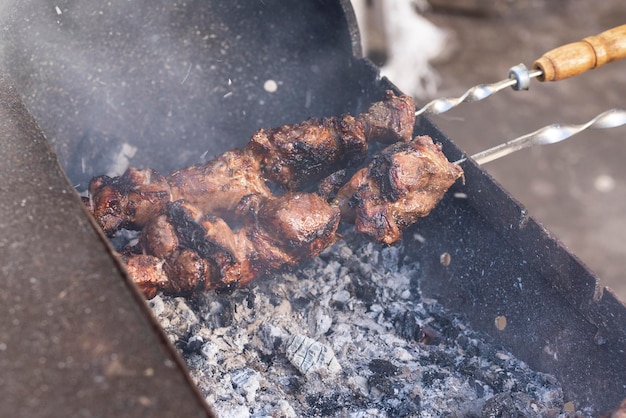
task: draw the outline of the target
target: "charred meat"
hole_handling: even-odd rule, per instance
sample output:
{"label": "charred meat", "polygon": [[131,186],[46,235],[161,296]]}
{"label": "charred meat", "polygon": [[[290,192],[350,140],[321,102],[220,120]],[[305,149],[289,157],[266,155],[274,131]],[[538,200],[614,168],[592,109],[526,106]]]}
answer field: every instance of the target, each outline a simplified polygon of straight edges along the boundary
{"label": "charred meat", "polygon": [[145,254],[125,254],[121,258],[126,264],[130,274],[148,299],[154,297],[159,290],[176,295],[189,295],[195,292],[213,289],[228,289],[246,285],[256,277],[293,265],[315,256],[335,242],[335,235],[340,219],[340,210],[327,204],[319,195],[311,193],[289,193],[263,201],[257,209],[246,214],[251,219],[235,231],[222,218],[209,214],[203,214],[187,202],[180,200],[168,204],[168,214],[159,216],[142,230],[141,246]]}
{"label": "charred meat", "polygon": [[419,136],[410,141],[393,144],[385,149],[366,167],[358,171],[339,191],[336,198],[341,208],[342,220],[354,223],[357,231],[374,241],[389,244],[396,242],[401,238],[401,231],[427,215],[437,204],[451,185],[463,174],[462,169],[457,165],[449,163],[441,151],[440,145],[435,145],[429,136]]}
{"label": "charred meat", "polygon": [[136,229],[141,229],[145,223],[163,211],[167,202],[171,200],[170,189],[169,185],[165,178],[152,169],[139,170],[134,168],[129,168],[122,176],[111,178],[105,175],[93,178],[89,184],[90,197],[87,205],[101,228],[109,237],[121,228]]}
{"label": "charred meat", "polygon": [[[121,228],[142,230],[138,243],[120,255],[129,273],[148,299],[154,297],[158,291],[176,295],[190,295],[197,291],[229,289],[245,285],[255,278],[296,264],[317,255],[336,241],[336,232],[340,221],[355,223],[357,231],[375,241],[390,244],[400,239],[402,230],[429,213],[446,191],[463,173],[459,167],[450,163],[428,136],[411,139],[415,108],[411,99],[388,92],[383,101],[373,105],[362,115],[308,120],[298,124],[257,131],[246,147],[229,151],[206,163],[178,170],[165,177],[152,170],[129,169],[122,177],[99,176],[92,180],[87,205],[106,234],[112,236]],[[367,156],[369,140],[391,144],[346,182],[349,168],[357,169]],[[303,191],[317,188],[317,193]]]}
{"label": "charred meat", "polygon": [[164,213],[166,202],[184,200],[198,207],[201,211],[228,218],[246,195],[271,196],[267,183],[273,183],[286,190],[299,191],[316,183],[340,169],[359,165],[367,155],[368,141],[410,141],[414,122],[415,105],[409,96],[397,96],[388,90],[383,101],[372,104],[367,111],[356,118],[349,115],[321,119],[313,118],[300,123],[267,130],[261,129],[254,134],[246,147],[229,151],[206,163],[178,170],[165,177],[150,169],[142,170],[131,168],[121,177],[111,178],[105,175],[93,178],[89,185],[90,201],[88,205],[106,234],[110,236],[122,228],[141,229],[148,220],[160,213]]}
{"label": "charred meat", "polygon": [[282,126],[278,128],[256,131],[247,147],[260,162],[266,178],[290,190],[299,190],[312,182],[316,182],[340,169],[357,165],[363,162],[368,152],[368,142],[373,141],[391,143],[399,141],[406,142],[411,139],[415,120],[415,104],[409,96],[396,96],[388,90],[383,101],[375,103],[356,118],[349,115],[319,119],[314,118],[298,124]]}

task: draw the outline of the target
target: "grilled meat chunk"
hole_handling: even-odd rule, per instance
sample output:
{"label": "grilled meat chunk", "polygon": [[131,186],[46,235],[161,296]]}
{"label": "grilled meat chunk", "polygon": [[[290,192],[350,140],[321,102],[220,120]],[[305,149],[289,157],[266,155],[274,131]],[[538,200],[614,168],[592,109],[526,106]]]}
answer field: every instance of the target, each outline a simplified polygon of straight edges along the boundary
{"label": "grilled meat chunk", "polygon": [[158,216],[146,224],[142,230],[139,241],[140,246],[145,253],[164,259],[177,250],[179,246],[179,240],[173,225],[172,225],[167,216],[163,214]]}
{"label": "grilled meat chunk", "polygon": [[356,118],[349,115],[321,119],[313,118],[300,123],[272,129],[262,129],[254,133],[247,147],[258,159],[267,178],[289,190],[299,190],[322,179],[341,168],[351,167],[362,163],[367,155],[368,141],[377,141],[385,143],[410,140],[413,130],[415,118],[415,104],[409,96],[395,96],[393,92],[387,91],[383,101],[375,103]]}
{"label": "grilled meat chunk", "polygon": [[265,174],[267,178],[289,190],[298,190],[307,185],[319,180],[340,167],[360,164],[367,155],[367,141],[361,124],[356,121],[352,116],[347,115],[340,118],[326,118],[320,119],[314,118],[295,125],[287,125],[273,129],[262,129],[254,133],[250,142],[247,147],[255,154],[261,163]]}
{"label": "grilled meat chunk", "polygon": [[189,296],[196,292],[210,290],[211,277],[210,264],[191,249],[180,249],[170,254],[165,258],[160,258],[152,255],[142,254],[123,254],[119,257],[125,265],[128,273],[145,297],[150,300],[160,291],[168,294],[180,296]]}
{"label": "grilled meat chunk", "polygon": [[271,192],[265,182],[258,158],[246,150],[235,149],[227,152],[204,164],[195,165],[173,172],[166,178],[171,190],[172,201],[183,200],[193,205],[204,213],[208,213],[225,218],[229,218],[245,196],[252,195],[267,197],[271,196]]}
{"label": "grilled meat chunk", "polygon": [[[315,256],[334,243],[336,239],[335,235],[340,219],[340,209],[329,205],[323,198],[313,193],[288,193],[269,201],[260,208],[256,222],[248,235],[257,248],[266,248],[270,246],[276,248],[291,265]],[[272,257],[265,257],[262,251],[258,251],[265,262],[270,268],[278,267]]]}
{"label": "grilled meat chunk", "polygon": [[391,145],[374,158],[368,166],[358,171],[338,192],[337,199],[341,208],[342,220],[354,223],[357,231],[377,242],[389,244],[396,242],[401,238],[401,231],[429,213],[441,199],[450,186],[463,174],[462,169],[457,165],[450,163],[441,151],[441,146],[433,143],[429,136],[419,136],[408,142],[402,142]]}
{"label": "grilled meat chunk", "polygon": [[164,210],[166,204],[170,199],[170,191],[169,186],[165,178],[152,169],[139,170],[135,168],[130,168],[120,177],[111,178],[105,175],[93,178],[89,184],[90,200],[89,205],[94,217],[105,233],[110,236],[121,228],[140,229],[144,224]]}
{"label": "grilled meat chunk", "polygon": [[169,204],[167,214],[148,224],[142,233],[148,236],[142,238],[144,255],[124,254],[122,260],[127,264],[127,269],[147,298],[155,297],[157,290],[176,295],[189,295],[197,291],[212,289],[229,289],[246,285],[256,277],[290,266],[317,255],[335,242],[335,235],[341,214],[337,207],[332,207],[320,196],[310,193],[289,193],[263,201],[256,214],[248,213],[253,219],[237,230],[232,229],[222,218],[209,214],[205,215],[188,202],[181,200]]}
{"label": "grilled meat chunk", "polygon": [[392,91],[387,91],[383,100],[375,103],[370,106],[367,112],[360,114],[356,120],[362,124],[366,138],[371,138],[382,143],[393,143],[398,141],[407,142],[412,138],[415,120],[415,105],[412,99],[408,96],[395,96]]}
{"label": "grilled meat chunk", "polygon": [[[253,279],[313,257],[334,243],[339,221],[354,222],[357,231],[378,242],[390,244],[401,238],[402,230],[430,212],[446,191],[463,174],[459,166],[450,163],[428,136],[412,139],[415,107],[411,98],[387,92],[384,101],[375,104],[356,118],[349,116],[307,120],[298,124],[257,131],[245,148],[228,151],[209,162],[177,170],[165,178],[152,170],[129,169],[123,176],[116,178],[102,176],[94,178],[90,184],[90,197],[86,204],[106,234],[111,236],[120,228],[141,229],[138,244],[120,256],[130,274],[148,299],[160,291],[175,295],[187,295],[211,289],[230,289],[246,285]],[[369,141],[394,142],[373,159],[368,166],[357,171],[346,183],[346,177],[366,159]],[[280,187],[278,195],[273,194],[270,183]],[[307,193],[304,189],[316,189],[318,193]]]}
{"label": "grilled meat chunk", "polygon": [[151,255],[124,254],[120,255],[120,259],[125,266],[127,272],[135,284],[148,300],[155,297],[159,290],[163,290],[169,280],[163,268],[165,260]]}

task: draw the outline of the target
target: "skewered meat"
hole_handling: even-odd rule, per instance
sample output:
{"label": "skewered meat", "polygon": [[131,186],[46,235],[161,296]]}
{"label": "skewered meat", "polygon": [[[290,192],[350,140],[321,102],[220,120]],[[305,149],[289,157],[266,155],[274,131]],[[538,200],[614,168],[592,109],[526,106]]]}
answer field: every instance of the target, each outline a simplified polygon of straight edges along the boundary
{"label": "skewered meat", "polygon": [[388,90],[382,102],[375,103],[364,113],[355,118],[349,115],[322,119],[313,118],[301,123],[274,129],[257,131],[244,149],[229,151],[204,164],[200,164],[176,171],[165,178],[150,169],[144,170],[130,169],[121,177],[100,176],[93,179],[89,186],[91,200],[89,205],[97,221],[107,235],[112,236],[119,228],[141,229],[149,219],[164,211],[166,202],[183,199],[197,206],[201,211],[228,218],[244,196],[254,193],[267,198],[271,193],[265,181],[271,181],[288,190],[296,191],[316,182],[341,168],[357,165],[362,162],[367,153],[367,141],[410,140],[414,122],[415,105],[409,96],[396,96]]}
{"label": "skewered meat", "polygon": [[390,244],[400,239],[402,230],[429,213],[452,183],[463,174],[458,166],[448,162],[438,146],[428,137],[417,137],[410,142],[393,144],[382,151],[367,167],[360,170],[337,192],[337,196],[328,203],[327,199],[312,193],[289,193],[279,196],[246,195],[237,207],[238,221],[235,227],[213,214],[205,214],[192,204],[184,200],[168,203],[166,213],[154,218],[144,226],[140,240],[141,255],[123,255],[129,271],[147,297],[153,297],[158,290],[177,295],[187,295],[197,291],[212,289],[226,289],[247,284],[254,278],[313,257],[334,243],[339,220],[354,222],[357,230],[375,241]]}
{"label": "skewered meat", "polygon": [[399,141],[407,142],[411,139],[415,120],[415,104],[409,96],[396,96],[388,90],[383,101],[375,103],[368,108],[367,112],[360,114],[356,119],[349,115],[320,119],[313,118],[301,123],[267,130],[261,129],[254,134],[248,146],[261,163],[265,176],[272,181],[290,190],[299,190],[309,182],[318,181],[335,171],[362,163],[367,154],[369,140],[387,143]]}
{"label": "skewered meat", "polygon": [[408,96],[395,96],[392,91],[387,91],[383,101],[372,104],[366,113],[359,115],[358,119],[364,128],[366,138],[376,138],[376,141],[388,144],[399,141],[406,142],[412,138],[415,120],[415,106],[413,100]]}
{"label": "skewered meat", "polygon": [[139,229],[150,219],[163,211],[166,203],[170,200],[170,191],[169,186],[165,178],[152,169],[139,170],[134,168],[130,168],[120,177],[111,178],[107,176],[96,177],[90,181],[90,197],[87,205],[98,223],[105,233],[110,236],[120,228]]}
{"label": "skewered meat", "polygon": [[107,176],[100,176],[92,179],[89,187],[93,214],[105,233],[110,236],[121,228],[140,229],[152,218],[165,211],[167,202],[184,199],[195,205],[204,212],[227,217],[236,207],[245,195],[255,194],[267,197],[272,195],[261,174],[259,161],[253,155],[242,150],[231,150],[205,164],[194,165],[174,172],[165,178],[152,169],[140,170],[129,168],[121,177],[111,178]]}
{"label": "skewered meat", "polygon": [[341,208],[342,220],[355,223],[356,230],[374,241],[389,244],[396,242],[401,238],[401,231],[429,213],[441,199],[450,186],[463,174],[462,169],[457,165],[449,163],[441,151],[441,146],[433,143],[430,137],[420,136],[409,142],[396,143],[388,147],[375,157],[368,166],[358,171],[337,193],[337,200]]}
{"label": "skewered meat", "polygon": [[[339,221],[354,222],[358,231],[378,242],[392,243],[400,239],[402,230],[430,212],[451,184],[462,175],[462,169],[449,162],[428,136],[411,139],[415,106],[410,98],[389,92],[383,102],[376,103],[356,118],[348,115],[338,118],[312,119],[298,124],[257,131],[246,147],[226,152],[208,163],[177,170],[165,178],[152,170],[130,169],[120,178],[96,177],[91,182],[88,206],[104,231],[111,237],[120,228],[141,229],[141,235],[137,246],[126,251],[121,257],[133,279],[149,299],[160,290],[178,296],[211,289],[228,289],[247,284],[254,278],[313,257],[334,243]],[[359,165],[366,157],[368,141],[397,142],[385,149],[346,183],[347,167]],[[279,186],[285,193],[274,195],[268,182]],[[317,184],[317,193],[302,192]]]}
{"label": "skewered meat", "polygon": [[278,128],[266,130],[262,129],[254,133],[247,148],[259,157],[267,178],[289,190],[298,190],[309,182],[319,180],[327,175],[328,171],[335,171],[342,167],[355,165],[361,163],[366,157],[368,147],[362,124],[349,115],[338,118],[311,119],[304,123],[293,125],[286,125]]}
{"label": "skewered meat", "polygon": [[134,280],[147,298],[154,297],[158,290],[177,295],[188,295],[194,292],[212,289],[226,289],[246,285],[254,278],[313,257],[334,243],[340,216],[339,209],[328,204],[318,195],[310,193],[289,193],[266,200],[258,206],[258,210],[249,212],[250,221],[235,231],[221,218],[210,214],[204,215],[187,202],[181,200],[168,204],[168,214],[159,217],[147,225],[142,232],[142,245],[147,254],[126,254],[121,257]]}
{"label": "skewered meat", "polygon": [[171,186],[171,201],[183,200],[195,206],[204,213],[208,213],[225,218],[230,218],[244,197],[250,195],[256,195],[266,198],[272,195],[262,174],[259,159],[245,149],[241,150],[236,149],[225,153],[205,164],[194,165],[174,172],[167,177],[167,181]]}

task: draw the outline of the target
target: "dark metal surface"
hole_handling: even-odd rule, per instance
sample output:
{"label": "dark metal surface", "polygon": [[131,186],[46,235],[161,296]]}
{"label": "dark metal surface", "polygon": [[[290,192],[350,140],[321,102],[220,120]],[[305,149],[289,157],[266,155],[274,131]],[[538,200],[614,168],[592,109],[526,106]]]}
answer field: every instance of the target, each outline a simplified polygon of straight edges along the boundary
{"label": "dark metal surface", "polygon": [[[555,375],[563,385],[565,398],[574,401],[576,406],[592,406],[601,412],[618,405],[626,393],[626,309],[610,290],[600,288],[594,275],[483,170],[470,161],[463,164],[465,171],[465,184],[456,183],[436,210],[413,228],[426,239],[425,243],[413,242],[414,253],[408,255],[420,260],[422,276],[421,287],[425,296],[438,299],[443,305],[463,314],[475,328],[486,332],[534,368]],[[418,131],[427,133],[447,144],[447,154],[452,161],[462,155],[431,122],[422,119]],[[507,327],[498,331],[495,318],[500,316],[507,317]],[[446,252],[452,256],[450,266],[441,265],[440,255]],[[405,239],[410,240],[412,234],[406,234]]]}
{"label": "dark metal surface", "polygon": [[[40,0],[20,2],[4,20],[2,62],[20,94],[56,150],[73,183],[85,183],[81,164],[91,164],[90,155],[75,155],[88,131],[139,147],[132,165],[154,167],[164,172],[200,161],[205,150],[209,157],[246,142],[253,130],[317,116],[361,111],[390,86],[369,62],[355,58],[357,35],[353,19],[348,26],[343,9],[347,3],[327,0],[296,1],[174,2],[169,0],[130,2],[58,1],[59,13],[51,6]],[[595,278],[481,169],[466,163],[466,185],[457,184],[436,210],[412,229],[426,240],[422,243],[407,232],[408,257],[420,261],[424,294],[467,316],[473,326],[492,335],[494,339],[539,370],[554,373],[562,382],[567,398],[581,408],[592,404],[599,412],[616,406],[626,392],[625,309],[611,294],[597,289]],[[23,286],[47,272],[91,286],[75,293],[77,308],[67,306],[61,311],[74,313],[73,321],[83,320],[102,304],[113,312],[100,335],[107,343],[130,340],[139,346],[147,342],[140,337],[149,326],[141,311],[126,315],[145,324],[128,328],[118,317],[120,304],[100,302],[127,295],[120,282],[106,286],[110,294],[92,286],[102,280],[114,280],[118,271],[88,221],[66,183],[49,189],[41,177],[59,175],[56,165],[33,163],[16,157],[0,162],[0,169],[15,180],[10,187],[21,189],[3,199],[3,225],[21,225],[27,219],[34,237],[21,235],[6,243],[18,249],[2,254],[2,264],[12,266],[12,279],[1,292],[22,298],[4,305],[4,310],[23,302],[31,293],[54,299],[71,291],[53,282],[43,291]],[[442,143],[451,161],[460,157],[460,151],[434,126],[422,118],[416,132],[429,134]],[[72,244],[75,225],[85,230],[82,240],[103,250],[86,256],[65,247],[65,240]],[[43,207],[54,198],[65,198],[57,207],[64,217],[26,211],[34,199]],[[30,251],[31,240],[51,235],[55,235],[57,246]],[[70,321],[64,331],[65,339],[82,348],[80,329]],[[46,324],[65,324],[58,317],[59,309],[51,309]],[[508,326],[501,332],[493,324],[498,315],[507,316]],[[83,387],[89,387],[90,366],[85,375],[73,377]],[[28,374],[57,367],[47,362],[45,368],[22,367]],[[451,255],[451,264],[445,268],[438,260],[445,251]],[[265,81],[274,80],[278,87],[274,93],[263,88]],[[42,158],[49,153],[33,149],[33,158]],[[61,375],[54,375],[48,390],[57,386]],[[100,361],[94,353],[81,364]],[[146,368],[155,359],[138,358]],[[150,393],[171,393],[163,387]],[[454,192],[464,192],[468,198],[455,197]],[[128,358],[120,346],[120,357]],[[107,396],[119,396],[112,389]]]}
{"label": "dark metal surface", "polygon": [[2,196],[0,200],[0,388],[0,415],[15,417],[126,416],[206,417],[210,413],[201,398],[193,389],[179,361],[134,291],[125,281],[103,238],[97,233],[81,205],[80,199],[69,184],[41,132],[14,92],[9,89],[5,78],[0,75],[0,172]]}

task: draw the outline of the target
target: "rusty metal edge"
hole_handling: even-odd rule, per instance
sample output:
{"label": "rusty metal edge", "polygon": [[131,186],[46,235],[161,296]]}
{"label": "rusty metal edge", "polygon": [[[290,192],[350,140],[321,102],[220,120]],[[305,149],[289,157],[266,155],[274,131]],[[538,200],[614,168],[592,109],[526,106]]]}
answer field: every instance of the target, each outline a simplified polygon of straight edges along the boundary
{"label": "rusty metal edge", "polygon": [[352,56],[358,59],[363,57],[363,49],[362,44],[361,37],[356,16],[355,11],[350,0],[340,0],[340,4],[344,14],[350,37],[352,50]]}

